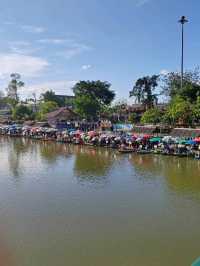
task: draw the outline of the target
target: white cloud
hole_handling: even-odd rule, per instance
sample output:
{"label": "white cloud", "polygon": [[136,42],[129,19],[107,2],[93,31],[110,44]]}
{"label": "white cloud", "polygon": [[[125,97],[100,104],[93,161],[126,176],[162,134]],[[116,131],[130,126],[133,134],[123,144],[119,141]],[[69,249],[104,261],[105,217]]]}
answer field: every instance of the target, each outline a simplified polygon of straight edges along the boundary
{"label": "white cloud", "polygon": [[42,33],[46,31],[47,30],[43,27],[28,25],[22,25],[21,28],[23,31],[31,33]]}
{"label": "white cloud", "polygon": [[164,69],[160,71],[160,74],[162,75],[166,75],[170,72],[168,70]]}
{"label": "white cloud", "polygon": [[16,72],[21,74],[24,77],[34,77],[39,75],[49,64],[46,60],[42,58],[19,54],[13,53],[9,53],[11,54],[0,54],[0,76],[1,78],[9,75]]}
{"label": "white cloud", "polygon": [[89,65],[82,65],[81,69],[82,67],[82,70],[87,70],[93,67],[91,66],[93,65],[87,64]]}
{"label": "white cloud", "polygon": [[12,41],[14,42],[10,42],[9,45],[10,52],[16,54],[32,54],[40,49],[41,48],[35,47],[33,47],[30,42],[24,41]]}
{"label": "white cloud", "polygon": [[83,44],[75,43],[73,44],[65,49],[66,50],[59,53],[57,54],[63,56],[67,59],[69,59],[75,56],[79,55],[84,52],[87,51],[91,50],[91,47],[88,46]]}
{"label": "white cloud", "polygon": [[69,39],[65,40],[65,49],[62,51],[60,51],[56,54],[59,56],[61,56],[67,59],[69,59],[75,56],[79,55],[84,52],[89,51],[92,49],[91,47],[85,44],[72,39]]}
{"label": "white cloud", "polygon": [[13,21],[11,21],[7,20],[9,21],[4,21],[3,24],[6,25],[13,25],[17,24]]}
{"label": "white cloud", "polygon": [[149,0],[136,0],[136,5],[139,7],[144,5],[148,3],[149,2],[151,1]]}
{"label": "white cloud", "polygon": [[47,44],[63,44],[69,41],[65,39],[41,39],[36,42]]}
{"label": "white cloud", "polygon": [[70,80],[61,80],[57,81],[49,81],[41,83],[35,84],[29,86],[25,86],[25,87],[20,89],[20,95],[23,97],[30,97],[35,92],[38,98],[42,92],[43,93],[47,90],[51,90],[55,91],[56,94],[67,95],[73,95],[73,93],[71,89],[77,82],[78,81]]}

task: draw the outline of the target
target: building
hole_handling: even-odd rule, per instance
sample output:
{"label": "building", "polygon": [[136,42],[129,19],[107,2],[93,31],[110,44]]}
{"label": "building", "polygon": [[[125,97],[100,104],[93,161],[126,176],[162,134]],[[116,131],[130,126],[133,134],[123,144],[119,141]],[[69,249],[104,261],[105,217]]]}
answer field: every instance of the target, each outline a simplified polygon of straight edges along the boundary
{"label": "building", "polygon": [[[140,104],[136,104],[128,105],[122,104],[121,106],[116,112],[113,116],[112,120],[116,122],[117,121],[122,121],[126,122],[129,121],[130,116],[134,113],[136,116],[136,121],[138,121],[139,122],[142,116],[146,110],[147,110],[145,105]],[[161,104],[156,105],[156,109],[157,108],[161,111],[165,111],[167,107],[167,104],[165,104],[161,103]]]}
{"label": "building", "polygon": [[46,115],[48,123],[52,126],[57,128],[58,127],[62,126],[65,127],[65,124],[73,121],[78,120],[79,117],[78,116],[73,110],[67,107],[61,107],[55,111],[51,112]]}

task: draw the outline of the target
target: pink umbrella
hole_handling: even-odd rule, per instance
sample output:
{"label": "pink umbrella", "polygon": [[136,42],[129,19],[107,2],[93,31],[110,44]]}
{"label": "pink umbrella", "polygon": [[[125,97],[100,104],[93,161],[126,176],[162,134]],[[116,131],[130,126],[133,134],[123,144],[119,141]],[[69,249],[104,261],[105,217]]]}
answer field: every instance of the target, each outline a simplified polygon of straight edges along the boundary
{"label": "pink umbrella", "polygon": [[88,136],[92,137],[96,136],[96,132],[94,131],[89,131],[88,134]]}
{"label": "pink umbrella", "polygon": [[196,141],[194,142],[200,142],[200,137],[198,137],[192,140]]}

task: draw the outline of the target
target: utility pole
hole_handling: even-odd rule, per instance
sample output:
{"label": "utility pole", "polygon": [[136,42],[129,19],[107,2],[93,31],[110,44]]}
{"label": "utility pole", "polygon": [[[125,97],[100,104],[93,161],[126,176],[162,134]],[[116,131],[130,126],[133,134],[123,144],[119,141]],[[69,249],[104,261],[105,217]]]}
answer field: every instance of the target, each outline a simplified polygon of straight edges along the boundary
{"label": "utility pole", "polygon": [[180,20],[177,22],[181,23],[182,27],[182,49],[181,64],[181,90],[183,87],[183,83],[184,67],[184,24],[188,22],[188,21],[185,16],[182,16]]}

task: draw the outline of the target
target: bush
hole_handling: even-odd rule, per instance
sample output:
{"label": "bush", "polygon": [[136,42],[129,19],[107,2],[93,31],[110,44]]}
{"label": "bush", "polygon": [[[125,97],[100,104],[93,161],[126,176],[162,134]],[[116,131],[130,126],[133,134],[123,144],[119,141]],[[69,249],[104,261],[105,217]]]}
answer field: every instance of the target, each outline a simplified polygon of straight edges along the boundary
{"label": "bush", "polygon": [[162,114],[160,110],[157,108],[154,108],[147,110],[143,115],[141,119],[141,122],[145,124],[155,124],[161,122],[162,118]]}
{"label": "bush", "polygon": [[30,108],[26,106],[21,104],[22,105],[18,105],[14,107],[12,111],[12,115],[13,119],[21,120],[25,119],[23,120],[31,119],[33,117],[33,113],[31,109]]}

